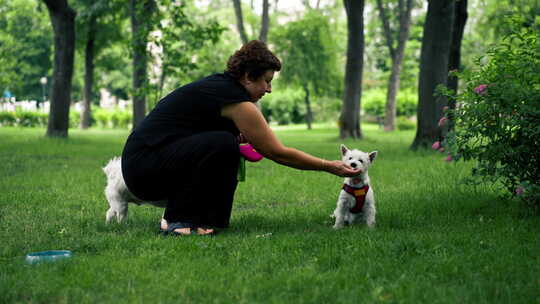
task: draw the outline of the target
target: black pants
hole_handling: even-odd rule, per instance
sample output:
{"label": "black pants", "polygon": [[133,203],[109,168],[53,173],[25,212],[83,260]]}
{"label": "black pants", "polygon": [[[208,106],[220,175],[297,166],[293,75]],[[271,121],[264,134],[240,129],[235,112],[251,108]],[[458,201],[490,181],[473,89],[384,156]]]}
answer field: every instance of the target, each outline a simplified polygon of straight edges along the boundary
{"label": "black pants", "polygon": [[142,140],[129,139],[122,155],[122,172],[128,189],[136,196],[144,200],[168,200],[164,218],[169,222],[182,222],[223,228],[228,227],[230,219],[234,194],[237,184],[237,172],[240,158],[238,143],[236,137],[228,132],[208,132],[178,139],[169,139],[155,146],[148,146]]}

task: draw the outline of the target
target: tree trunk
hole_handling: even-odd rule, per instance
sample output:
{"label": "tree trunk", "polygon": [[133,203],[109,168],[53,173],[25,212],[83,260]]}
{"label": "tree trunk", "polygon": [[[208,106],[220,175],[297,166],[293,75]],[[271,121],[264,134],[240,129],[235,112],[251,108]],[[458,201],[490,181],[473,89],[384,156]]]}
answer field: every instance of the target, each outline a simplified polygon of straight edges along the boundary
{"label": "tree trunk", "polygon": [[361,97],[364,43],[364,27],[363,22],[364,0],[344,0],[344,4],[347,15],[348,38],[347,47],[347,54],[345,72],[345,77],[344,96],[342,109],[340,117],[340,136],[342,139],[347,138],[362,138],[362,133],[360,123]]}
{"label": "tree trunk", "polygon": [[131,16],[132,38],[133,60],[133,77],[132,81],[133,91],[133,129],[144,119],[146,108],[146,101],[147,73],[147,66],[148,56],[146,48],[147,46],[147,38],[150,31],[150,18],[155,7],[154,0],[131,0]]}
{"label": "tree trunk", "polygon": [[94,66],[94,47],[96,31],[96,16],[91,16],[89,21],[88,36],[86,43],[85,56],[85,66],[84,87],[82,107],[81,115],[80,120],[80,129],[86,129],[90,127],[91,110],[93,82]]}
{"label": "tree trunk", "polygon": [[259,39],[260,40],[266,43],[269,29],[269,0],[263,0],[263,6],[261,22],[261,27]]}
{"label": "tree trunk", "polygon": [[242,11],[241,4],[241,0],[233,0],[233,1],[235,12],[237,23],[237,28],[241,38],[242,43],[245,44],[248,42],[248,38],[245,31],[244,27]]}
{"label": "tree trunk", "polygon": [[392,28],[391,30],[389,19],[386,13],[386,8],[384,7],[383,0],[378,0],[376,1],[377,7],[378,12],[379,10],[379,14],[383,27],[383,29],[385,37],[385,41],[387,46],[389,50],[390,57],[393,58],[395,57],[395,52],[393,43]]}
{"label": "tree trunk", "polygon": [[307,83],[303,85],[303,86],[305,93],[306,116],[306,121],[308,129],[309,130],[313,129],[312,128],[313,115],[310,102],[310,94],[308,84],[307,86]]}
{"label": "tree trunk", "polygon": [[158,96],[157,100],[159,100],[162,98],[163,94],[163,90],[165,82],[167,78],[167,76],[168,64],[163,63],[161,69],[161,73],[159,78],[158,91]]}
{"label": "tree trunk", "polygon": [[389,23],[384,12],[381,0],[377,1],[381,17],[383,21],[387,39],[392,61],[392,66],[391,73],[388,85],[385,117],[384,126],[385,131],[391,131],[395,130],[396,112],[396,98],[399,91],[400,83],[400,76],[406,43],[408,39],[411,20],[411,14],[413,6],[413,0],[407,0],[405,8],[404,6],[403,0],[399,0],[399,9],[400,19],[399,28],[398,45],[396,49],[393,49],[393,42],[391,38],[391,31],[389,27]]}
{"label": "tree trunk", "polygon": [[[468,16],[467,9],[467,0],[457,0],[454,11],[454,23],[452,33],[452,41],[449,60],[449,71],[460,70],[461,60],[461,46],[464,30]],[[457,93],[458,89],[458,77],[449,74],[448,81],[448,88]],[[448,103],[449,108],[453,111],[456,107],[456,102],[454,98],[449,98]],[[454,119],[450,114],[448,124],[448,129],[450,132],[454,127]]]}
{"label": "tree trunk", "polygon": [[438,122],[442,115],[443,109],[447,102],[446,97],[435,95],[437,85],[446,85],[448,76],[448,64],[454,15],[454,4],[455,0],[430,0],[428,4],[428,10],[424,27],[421,51],[419,81],[419,98],[417,114],[418,119],[418,123],[416,135],[411,147],[412,149],[425,148],[431,147],[433,142],[439,140],[442,134]]}
{"label": "tree trunk", "polygon": [[74,63],[75,35],[75,22],[76,12],[68,5],[67,0],[43,0],[48,9],[54,33],[54,44],[55,48],[54,59],[53,86],[52,85],[51,100],[49,118],[46,136],[51,137],[67,137],[69,125],[69,113],[71,100],[70,96],[71,92]]}

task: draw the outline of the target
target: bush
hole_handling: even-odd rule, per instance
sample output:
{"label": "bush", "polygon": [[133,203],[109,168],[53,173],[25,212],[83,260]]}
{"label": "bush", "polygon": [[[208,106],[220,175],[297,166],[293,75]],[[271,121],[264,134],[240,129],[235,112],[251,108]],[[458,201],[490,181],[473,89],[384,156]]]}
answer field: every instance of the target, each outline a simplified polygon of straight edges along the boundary
{"label": "bush", "polygon": [[[0,126],[34,127],[46,127],[48,122],[48,114],[43,112],[23,111],[19,110],[14,112],[8,111],[0,111]],[[132,121],[132,114],[127,111],[98,109],[92,112],[92,119],[97,122],[97,126],[104,128],[130,128]],[[78,128],[80,124],[80,112],[71,110],[69,116],[69,124],[70,128]]]}
{"label": "bush", "polygon": [[121,128],[125,128],[127,129],[131,128],[132,122],[132,113],[128,111],[118,111],[118,121],[119,125],[117,125]]}
{"label": "bush", "polygon": [[15,114],[17,121],[17,126],[24,127],[42,127],[46,126],[47,122],[47,114],[39,112],[23,111],[16,111]]}
{"label": "bush", "polygon": [[406,117],[402,116],[398,116],[400,117],[397,117],[397,129],[400,130],[415,130],[416,128],[416,123],[410,119]]}
{"label": "bush", "polygon": [[101,109],[96,109],[92,114],[96,122],[98,127],[104,128],[108,127],[108,116],[109,116],[107,111],[100,108]]}
{"label": "bush", "polygon": [[416,91],[412,89],[403,89],[398,93],[397,98],[397,116],[410,117],[415,116],[417,112],[418,102],[418,96]]}
{"label": "bush", "polygon": [[264,98],[261,102],[261,110],[268,122],[276,122],[280,125],[284,125],[294,123],[300,123],[305,122],[306,108],[305,110],[304,94],[302,90],[295,90],[290,88],[274,92],[264,97]]}
{"label": "bush", "polygon": [[3,126],[32,127],[45,127],[48,121],[48,117],[47,113],[18,110],[14,112],[6,111],[0,112],[0,125]]}
{"label": "bush", "polygon": [[484,61],[477,60],[478,69],[457,75],[467,83],[464,91],[455,97],[459,107],[454,111],[449,112],[450,117],[455,117],[455,130],[449,133],[444,143],[448,145],[454,159],[476,160],[477,164],[473,170],[473,177],[494,182],[500,182],[511,193],[536,206],[540,206],[540,155],[537,150],[540,145],[540,72],[540,33],[529,29],[517,28],[499,44],[489,50]]}
{"label": "bush", "polygon": [[80,117],[81,115],[79,111],[74,111],[76,110],[71,109],[69,113],[69,127],[72,128],[78,128],[80,125],[80,121],[81,121]]}
{"label": "bush", "polygon": [[107,110],[99,108],[92,112],[92,115],[98,127],[105,128],[130,128],[132,121],[132,112],[117,109],[113,110]]}
{"label": "bush", "polygon": [[338,122],[340,114],[343,103],[342,99],[336,97],[326,96],[318,96],[313,98],[312,110],[314,115],[314,121],[325,122]]}
{"label": "bush", "polygon": [[16,124],[16,120],[15,113],[13,112],[1,111],[0,114],[0,126],[15,126]]}
{"label": "bush", "polygon": [[385,113],[386,93],[385,89],[379,88],[375,88],[364,92],[362,98],[362,108],[365,114],[376,117],[384,117]]}
{"label": "bush", "polygon": [[[367,115],[384,118],[385,112],[387,94],[386,89],[380,88],[375,88],[364,92],[362,99],[362,108]],[[396,103],[396,115],[398,116],[411,117],[415,115],[417,110],[417,93],[412,89],[403,89],[398,93]]]}

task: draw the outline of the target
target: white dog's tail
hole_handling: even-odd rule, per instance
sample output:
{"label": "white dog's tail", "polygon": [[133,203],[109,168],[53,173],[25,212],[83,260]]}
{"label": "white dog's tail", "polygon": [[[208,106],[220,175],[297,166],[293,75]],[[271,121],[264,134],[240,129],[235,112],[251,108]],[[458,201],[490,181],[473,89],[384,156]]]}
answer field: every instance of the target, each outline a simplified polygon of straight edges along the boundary
{"label": "white dog's tail", "polygon": [[127,189],[123,180],[122,172],[121,167],[121,157],[114,157],[108,162],[106,166],[102,168],[107,178],[107,184],[104,191],[110,207],[106,214],[106,223],[110,222],[112,218],[116,217],[120,223],[127,215],[127,202],[122,199],[121,193]]}
{"label": "white dog's tail", "polygon": [[114,157],[108,162],[106,166],[102,168],[102,169],[107,176],[110,177],[111,177],[119,173],[119,171],[121,175],[121,158],[119,157]]}

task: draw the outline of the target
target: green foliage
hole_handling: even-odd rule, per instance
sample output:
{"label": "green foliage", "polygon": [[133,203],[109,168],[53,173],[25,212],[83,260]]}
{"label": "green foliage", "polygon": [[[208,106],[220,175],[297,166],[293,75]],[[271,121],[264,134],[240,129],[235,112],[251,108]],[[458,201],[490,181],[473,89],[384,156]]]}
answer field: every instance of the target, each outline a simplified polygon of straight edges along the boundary
{"label": "green foliage", "polygon": [[[163,0],[159,0],[159,6],[163,8],[160,12],[159,21],[156,28],[161,32],[162,37],[156,37],[153,41],[162,51],[158,56],[161,62],[161,69],[160,82],[158,90],[163,88],[165,80],[169,77],[176,85],[179,83],[185,83],[192,80],[186,77],[187,72],[198,69],[198,53],[202,48],[209,47],[217,43],[226,28],[220,25],[215,19],[205,20],[195,17],[200,15],[192,12],[196,10],[191,1]],[[161,97],[162,92],[159,92],[156,101]]]}
{"label": "green foliage", "polygon": [[132,66],[126,50],[120,45],[115,45],[104,50],[96,62],[100,72],[95,75],[101,75],[95,78],[97,84],[96,87],[102,86],[108,90],[112,95],[120,99],[126,100],[129,99],[129,92],[131,85]]}
{"label": "green foliage", "polygon": [[280,73],[279,80],[280,84],[287,86],[293,86],[307,88],[313,91],[318,96],[326,95],[339,96],[342,81],[339,72],[336,49],[334,39],[331,33],[330,21],[327,17],[315,11],[310,11],[300,20],[288,23],[273,31],[272,38],[276,45],[276,52],[283,62],[283,68]]}
{"label": "green foliage", "polygon": [[76,26],[76,42],[75,71],[72,83],[72,100],[81,100],[84,84],[86,47],[90,34],[91,25],[93,24],[93,51],[94,77],[92,102],[99,105],[99,98],[97,94],[100,88],[106,88],[112,95],[122,99],[128,99],[128,92],[131,87],[131,72],[132,64],[127,46],[131,37],[130,32],[130,25],[128,15],[128,2],[121,0],[77,0],[69,4],[77,11]]}
{"label": "green foliage", "polygon": [[92,112],[92,114],[98,127],[103,128],[130,128],[132,121],[132,115],[131,111],[119,110],[120,109],[111,110],[107,110],[99,108]]}
{"label": "green foliage", "polygon": [[46,125],[47,119],[47,114],[39,112],[21,111],[16,111],[15,116],[17,120],[17,125],[23,127],[32,127],[37,126],[42,127]]}
{"label": "green foliage", "polygon": [[386,92],[383,88],[376,88],[371,90],[363,91],[362,102],[362,108],[365,113],[372,116],[379,117],[383,117],[385,114]]}
{"label": "green foliage", "polygon": [[15,126],[16,124],[16,118],[14,112],[2,111],[0,111],[0,126]]}
{"label": "green foliage", "polygon": [[42,87],[40,83],[40,78],[49,75],[52,65],[52,29],[48,15],[41,1],[27,0],[14,0],[10,1],[0,2],[0,92],[7,88],[19,99],[42,100]]}
{"label": "green foliage", "polygon": [[485,57],[478,61],[478,69],[458,75],[467,83],[464,91],[456,97],[460,105],[455,112],[449,113],[450,117],[455,117],[456,130],[448,135],[447,142],[454,156],[465,160],[476,159],[477,163],[472,175],[492,182],[499,181],[512,193],[531,203],[540,206],[540,156],[537,149],[540,144],[540,68],[540,32],[530,27],[520,28],[521,22],[513,22],[513,33],[507,36],[504,41],[491,48]]}
{"label": "green foliage", "polygon": [[[384,30],[378,10],[374,7],[371,14],[366,14],[365,21],[365,33],[366,45],[364,66],[365,78],[365,87],[369,89],[373,87],[385,86],[390,76],[392,64],[392,60],[390,54],[384,35]],[[419,70],[418,57],[420,52],[423,33],[423,26],[425,19],[425,12],[422,7],[424,1],[419,1],[415,0],[416,4],[414,6],[410,27],[410,31],[406,46],[400,77],[400,87],[413,89],[417,87]],[[385,13],[389,19],[393,40],[393,47],[397,48],[397,41],[399,25],[399,13],[397,1],[392,1],[384,0],[387,12]]]}
{"label": "green foliage", "polygon": [[[266,95],[260,103],[262,112],[268,122],[272,122],[281,125],[298,124],[306,122],[306,106],[304,101],[305,97],[303,90],[290,87],[288,88],[276,89],[270,94]],[[338,98],[330,96],[317,96],[312,99],[312,109],[315,121],[322,122],[332,122],[337,121],[341,109],[342,101]]]}
{"label": "green foliage", "polygon": [[321,122],[338,122],[343,102],[341,98],[334,96],[316,96],[313,101],[312,105],[312,109],[314,117],[314,121]]}
{"label": "green foliage", "polygon": [[301,90],[297,90],[290,88],[282,90],[276,90],[270,94],[266,95],[263,100],[260,101],[262,112],[268,122],[275,122],[280,125],[285,125],[295,123],[301,123],[305,122],[305,117],[306,111],[304,101],[304,94]]}
{"label": "green foliage", "polygon": [[8,111],[0,111],[0,126],[5,126],[28,127],[46,127],[48,120],[48,114],[41,112],[26,111],[18,110],[14,112]]}
{"label": "green foliage", "polygon": [[[39,128],[46,127],[48,122],[48,114],[42,112],[18,110],[14,112],[8,111],[0,111],[0,126],[9,126],[20,127]],[[92,113],[91,120],[96,122],[97,126],[101,128],[121,128],[126,129],[131,127],[132,119],[132,113],[128,111],[116,109],[117,110],[105,110],[97,107]],[[69,124],[70,128],[78,128],[80,124],[80,112],[72,110],[71,109],[69,117]]]}
{"label": "green foliage", "polygon": [[[387,94],[386,90],[382,88],[375,88],[363,92],[362,101],[362,108],[367,115],[384,118],[385,114],[385,109]],[[397,116],[411,117],[415,115],[417,110],[417,93],[411,89],[403,89],[398,94],[396,100],[396,108]]]}
{"label": "green foliage", "polygon": [[411,130],[415,130],[416,128],[416,123],[412,120],[404,116],[398,116],[397,119],[397,129],[403,131]]}

